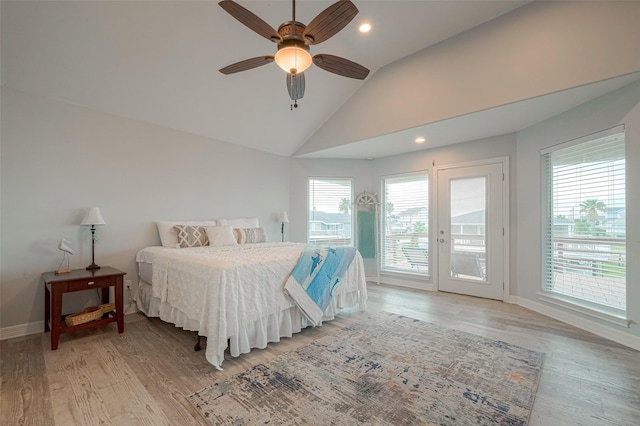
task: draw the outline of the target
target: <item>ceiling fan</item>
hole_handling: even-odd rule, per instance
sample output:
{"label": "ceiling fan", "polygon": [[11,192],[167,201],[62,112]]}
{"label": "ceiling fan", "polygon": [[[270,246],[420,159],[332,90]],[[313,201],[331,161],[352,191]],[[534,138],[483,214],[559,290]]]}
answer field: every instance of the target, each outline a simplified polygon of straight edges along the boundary
{"label": "ceiling fan", "polygon": [[338,75],[362,80],[367,77],[369,70],[361,65],[341,57],[327,54],[317,54],[311,58],[309,46],[321,43],[332,37],[345,27],[358,13],[356,6],[350,0],[341,0],[328,7],[314,18],[307,26],[295,20],[295,0],[292,0],[292,20],[283,22],[279,27],[277,31],[263,20],[239,4],[231,0],[223,0],[218,4],[228,13],[254,32],[277,44],[277,51],[275,55],[265,55],[244,60],[227,66],[219,70],[222,74],[230,74],[252,69],[275,61],[287,74],[286,79],[288,92],[294,103],[291,107],[297,107],[297,100],[303,98],[305,87],[304,71],[313,63],[320,68]]}

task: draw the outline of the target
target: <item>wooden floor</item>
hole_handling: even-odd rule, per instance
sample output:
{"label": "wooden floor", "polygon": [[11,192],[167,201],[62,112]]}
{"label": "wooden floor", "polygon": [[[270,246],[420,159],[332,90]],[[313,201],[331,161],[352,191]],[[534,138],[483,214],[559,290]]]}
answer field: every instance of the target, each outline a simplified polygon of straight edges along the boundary
{"label": "wooden floor", "polygon": [[[141,314],[127,314],[124,334],[118,334],[114,324],[99,329],[62,336],[58,350],[50,351],[49,333],[0,341],[2,385],[0,392],[0,425],[196,425],[205,423],[186,401],[186,396],[222,378],[310,342],[352,321],[359,312],[349,311],[342,317],[315,329],[307,329],[292,338],[237,358],[227,358],[223,365],[224,371],[217,371],[205,360],[204,351],[194,352],[195,335]],[[370,285],[368,310],[394,312],[547,353],[542,376],[529,425],[640,425],[640,352],[625,347],[520,307],[499,302],[451,294],[421,292]]]}

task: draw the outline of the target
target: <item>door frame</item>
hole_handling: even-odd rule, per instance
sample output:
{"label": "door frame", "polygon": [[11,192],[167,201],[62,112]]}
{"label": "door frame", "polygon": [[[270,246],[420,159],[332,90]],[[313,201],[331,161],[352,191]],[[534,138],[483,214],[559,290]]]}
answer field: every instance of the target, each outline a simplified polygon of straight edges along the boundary
{"label": "door frame", "polygon": [[[439,172],[443,170],[462,168],[495,164],[501,164],[503,171],[503,182],[502,186],[503,206],[504,246],[503,255],[503,279],[504,283],[502,301],[508,302],[510,297],[510,236],[510,201],[509,156],[502,156],[479,160],[450,164],[434,167],[435,184],[433,186],[436,202],[435,206],[439,206],[441,202],[438,191],[439,185]],[[440,292],[439,273],[439,258],[440,254],[438,249],[436,256],[437,257],[433,263],[434,269],[432,270],[433,282],[436,289]],[[436,225],[433,229],[440,229],[440,225],[439,208],[434,210],[435,223]],[[437,243],[438,233],[436,232],[431,235],[433,247],[438,247]]]}

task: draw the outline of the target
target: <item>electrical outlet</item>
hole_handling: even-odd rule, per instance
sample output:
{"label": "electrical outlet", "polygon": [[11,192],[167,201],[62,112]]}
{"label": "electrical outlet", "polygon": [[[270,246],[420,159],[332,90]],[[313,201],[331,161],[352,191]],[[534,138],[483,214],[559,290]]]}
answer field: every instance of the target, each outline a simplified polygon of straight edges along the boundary
{"label": "electrical outlet", "polygon": [[124,283],[125,286],[124,291],[124,297],[127,302],[125,303],[130,306],[132,302],[132,281],[130,280],[125,280]]}

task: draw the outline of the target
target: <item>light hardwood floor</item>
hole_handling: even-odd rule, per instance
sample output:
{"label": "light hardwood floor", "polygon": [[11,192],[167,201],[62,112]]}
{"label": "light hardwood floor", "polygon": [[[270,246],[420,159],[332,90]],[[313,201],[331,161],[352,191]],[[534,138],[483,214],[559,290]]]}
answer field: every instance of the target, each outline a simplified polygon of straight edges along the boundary
{"label": "light hardwood floor", "polygon": [[[350,322],[359,312],[350,310],[340,318],[316,328],[311,328],[262,350],[255,350],[238,358],[227,358],[223,365],[224,371],[217,371],[205,360],[204,351],[194,352],[195,335],[141,314],[127,314],[124,334],[118,334],[114,324],[99,329],[62,336],[58,350],[50,351],[49,333],[0,341],[2,385],[0,392],[0,425],[197,425],[205,423],[186,401],[186,396],[222,378],[306,344]],[[387,311],[519,345],[547,353],[544,368],[529,425],[640,425],[640,352],[625,347],[520,307],[500,302],[444,293],[432,293],[369,285],[368,312]]]}

